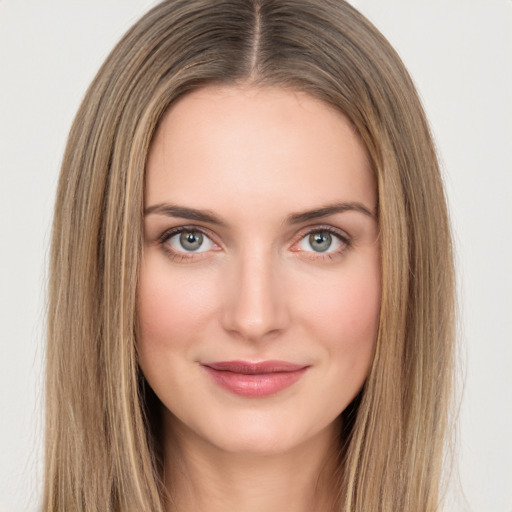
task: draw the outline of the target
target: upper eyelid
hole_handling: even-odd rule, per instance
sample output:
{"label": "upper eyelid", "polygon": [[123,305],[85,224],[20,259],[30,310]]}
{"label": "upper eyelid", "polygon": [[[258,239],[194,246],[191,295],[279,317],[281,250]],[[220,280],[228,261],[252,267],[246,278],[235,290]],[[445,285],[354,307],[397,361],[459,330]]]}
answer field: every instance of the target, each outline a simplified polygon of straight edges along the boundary
{"label": "upper eyelid", "polygon": [[167,243],[170,239],[183,232],[199,232],[210,240],[213,245],[219,247],[220,246],[209,233],[210,230],[196,225],[189,225],[185,226],[176,226],[168,229],[158,236],[155,241],[161,248],[165,252],[173,259],[184,262],[189,260],[189,262],[204,258],[210,250],[197,252],[182,251],[171,247],[171,245]]}
{"label": "upper eyelid", "polygon": [[317,224],[304,227],[294,236],[294,243],[300,240],[309,234],[325,231],[336,235],[342,239],[348,241],[352,239],[351,235],[344,230],[330,225],[321,224],[319,225]]}
{"label": "upper eyelid", "polygon": [[185,231],[197,231],[208,237],[212,242],[217,243],[213,238],[216,236],[208,229],[201,226],[193,225],[186,225],[184,226],[178,226],[170,228],[164,231],[157,239],[162,243],[175,235]]}
{"label": "upper eyelid", "polygon": [[[293,238],[299,237],[301,234],[304,236],[309,233],[318,232],[323,230],[331,232],[350,239],[352,237],[344,230],[328,224],[310,224],[312,225],[305,226],[300,229]],[[165,230],[163,232],[158,238],[163,238],[178,233],[189,230],[190,231],[198,231],[209,236],[216,237],[216,234],[209,229],[203,226],[195,224],[189,224],[185,225],[175,226]]]}

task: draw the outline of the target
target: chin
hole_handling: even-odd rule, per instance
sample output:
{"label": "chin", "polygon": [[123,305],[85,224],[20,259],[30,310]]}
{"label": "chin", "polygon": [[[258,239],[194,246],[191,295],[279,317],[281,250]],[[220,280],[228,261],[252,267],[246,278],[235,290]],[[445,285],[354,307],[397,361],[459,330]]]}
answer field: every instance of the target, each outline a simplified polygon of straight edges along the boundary
{"label": "chin", "polygon": [[262,414],[262,410],[230,415],[228,422],[225,418],[210,421],[202,428],[195,429],[195,434],[216,448],[226,453],[253,456],[266,456],[281,455],[287,453],[319,436],[325,436],[329,439],[334,438],[333,434],[337,429],[337,420],[322,423],[308,423],[307,419],[299,414],[289,417],[288,415]]}
{"label": "chin", "polygon": [[257,429],[251,428],[244,432],[238,432],[237,434],[226,436],[220,436],[215,439],[211,439],[211,442],[215,444],[217,448],[227,453],[249,456],[270,456],[279,455],[291,451],[299,443],[294,439],[287,435],[283,435],[283,431],[277,434],[274,430]]}

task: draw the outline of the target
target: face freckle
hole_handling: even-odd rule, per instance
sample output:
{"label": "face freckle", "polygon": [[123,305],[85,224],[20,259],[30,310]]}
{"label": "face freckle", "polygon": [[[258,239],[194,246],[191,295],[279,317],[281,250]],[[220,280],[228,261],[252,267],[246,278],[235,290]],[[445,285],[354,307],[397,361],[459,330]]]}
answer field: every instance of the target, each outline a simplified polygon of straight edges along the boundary
{"label": "face freckle", "polygon": [[231,452],[271,453],[288,451],[314,437],[332,434],[338,416],[358,393],[370,369],[377,332],[381,290],[375,181],[364,146],[345,116],[330,106],[306,94],[285,89],[211,86],[187,95],[174,104],[164,116],[150,147],[146,172],[144,254],[141,267],[137,306],[139,324],[138,343],[139,363],[147,381],[162,402],[168,433],[178,429],[182,436],[204,440],[214,447]]}

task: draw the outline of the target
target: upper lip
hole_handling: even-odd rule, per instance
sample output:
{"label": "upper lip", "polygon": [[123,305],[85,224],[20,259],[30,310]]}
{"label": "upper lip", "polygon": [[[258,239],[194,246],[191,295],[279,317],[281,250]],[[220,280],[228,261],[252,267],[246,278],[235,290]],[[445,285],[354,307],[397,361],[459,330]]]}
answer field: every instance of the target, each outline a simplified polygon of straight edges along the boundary
{"label": "upper lip", "polygon": [[237,360],[225,361],[201,363],[205,366],[216,370],[249,375],[289,372],[296,371],[307,367],[309,365],[291,363],[285,361],[273,360],[257,362],[252,362]]}

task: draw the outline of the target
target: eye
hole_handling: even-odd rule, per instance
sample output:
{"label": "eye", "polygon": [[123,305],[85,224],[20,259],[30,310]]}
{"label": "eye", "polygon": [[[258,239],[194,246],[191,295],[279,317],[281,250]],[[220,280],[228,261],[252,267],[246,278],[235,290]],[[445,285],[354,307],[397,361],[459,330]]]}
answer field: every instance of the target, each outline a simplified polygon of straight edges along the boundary
{"label": "eye", "polygon": [[320,229],[313,231],[311,231],[301,238],[297,244],[295,250],[299,251],[323,254],[340,253],[350,245],[348,237],[342,235],[329,229]]}
{"label": "eye", "polygon": [[179,231],[175,231],[168,236],[163,242],[169,246],[172,251],[179,253],[202,253],[210,250],[217,246],[207,235],[200,231],[195,229],[182,229]]}

